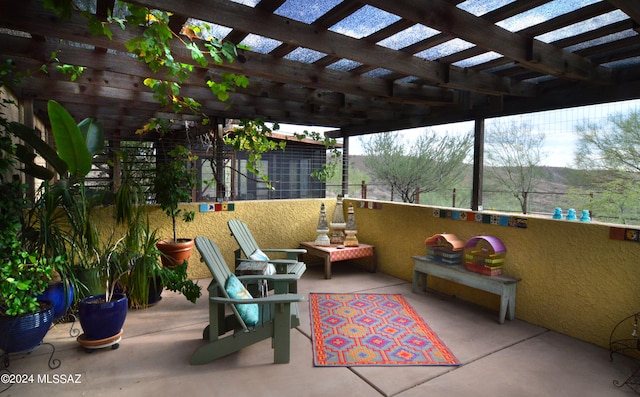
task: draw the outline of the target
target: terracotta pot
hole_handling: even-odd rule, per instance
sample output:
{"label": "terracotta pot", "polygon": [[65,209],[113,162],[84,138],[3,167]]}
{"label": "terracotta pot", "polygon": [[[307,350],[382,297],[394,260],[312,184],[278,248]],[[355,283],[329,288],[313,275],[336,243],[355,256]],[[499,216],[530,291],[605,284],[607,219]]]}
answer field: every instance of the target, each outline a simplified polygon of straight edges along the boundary
{"label": "terracotta pot", "polygon": [[169,267],[176,266],[182,264],[184,261],[189,259],[194,243],[194,239],[178,239],[176,242],[172,239],[167,239],[157,242],[156,247],[164,254],[160,257],[164,266]]}

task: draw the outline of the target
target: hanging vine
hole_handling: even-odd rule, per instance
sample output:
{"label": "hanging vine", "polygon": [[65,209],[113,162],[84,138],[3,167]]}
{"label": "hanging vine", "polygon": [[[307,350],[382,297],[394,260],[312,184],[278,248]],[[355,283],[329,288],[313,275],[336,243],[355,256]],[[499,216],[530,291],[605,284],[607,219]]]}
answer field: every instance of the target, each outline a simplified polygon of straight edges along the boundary
{"label": "hanging vine", "polygon": [[[154,97],[162,107],[169,107],[175,114],[187,112],[200,116],[202,125],[209,125],[210,117],[202,111],[202,104],[195,99],[181,94],[181,89],[196,66],[206,67],[211,64],[233,63],[238,58],[238,49],[248,49],[216,38],[209,34],[206,25],[190,24],[182,26],[180,32],[173,31],[170,26],[171,13],[128,3],[118,2],[119,6],[126,7],[127,15],[123,17],[116,17],[110,8],[104,20],[86,10],[81,9],[73,0],[42,0],[45,7],[53,10],[62,18],[70,18],[75,11],[86,17],[89,31],[95,35],[104,35],[110,39],[114,36],[111,30],[113,26],[124,30],[129,26],[142,28],[142,33],[125,43],[128,52],[136,56],[138,60],[146,64],[152,73],[163,72],[166,79],[161,79],[148,77],[143,82],[152,92]],[[284,149],[285,142],[277,143],[269,139],[272,130],[261,120],[243,120],[241,126],[225,137],[225,143],[231,145],[234,149],[247,151],[249,156],[248,169],[262,180],[268,183],[268,176],[264,175],[261,163],[262,155],[271,150]],[[246,76],[232,73],[221,72],[217,81],[210,78],[206,83],[212,94],[221,102],[229,101],[231,92],[248,86],[249,81]],[[305,131],[303,134],[296,134],[299,140],[309,137],[322,141],[330,152],[331,161],[311,174],[318,179],[325,180],[332,176],[340,153],[336,148],[335,140]],[[171,121],[157,118],[151,120],[135,133],[143,134],[149,131],[167,131]],[[177,42],[189,51],[193,64],[176,61],[172,47]],[[73,66],[61,64],[58,69],[75,79],[83,70]]]}

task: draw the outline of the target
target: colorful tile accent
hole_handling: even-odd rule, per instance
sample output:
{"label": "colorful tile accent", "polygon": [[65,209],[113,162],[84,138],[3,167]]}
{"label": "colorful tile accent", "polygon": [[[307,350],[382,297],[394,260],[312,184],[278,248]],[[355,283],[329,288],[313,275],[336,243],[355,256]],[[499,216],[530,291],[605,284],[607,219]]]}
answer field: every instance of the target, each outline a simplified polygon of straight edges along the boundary
{"label": "colorful tile accent", "polygon": [[609,235],[610,239],[615,240],[624,240],[625,232],[625,228],[612,227],[611,226]]}
{"label": "colorful tile accent", "polygon": [[360,201],[358,205],[359,208],[372,209],[381,209],[382,207],[382,203],[370,201]]}
{"label": "colorful tile accent", "polygon": [[625,228],[615,227],[610,227],[609,239],[613,240],[624,241],[640,242],[640,229]]}
{"label": "colorful tile accent", "polygon": [[220,203],[208,204],[204,203],[199,205],[199,211],[202,212],[208,212],[217,211],[215,212],[224,211],[234,211],[235,209],[235,204],[233,203],[228,203],[224,202],[226,203]]}
{"label": "colorful tile accent", "polygon": [[441,209],[434,208],[432,211],[432,216],[436,218],[441,218],[489,224],[510,227],[527,228],[528,218],[506,216],[508,215],[496,215],[470,212],[466,211]]}
{"label": "colorful tile accent", "polygon": [[639,237],[640,233],[640,231],[633,229],[625,229],[625,238],[623,238],[627,241],[640,241]]}

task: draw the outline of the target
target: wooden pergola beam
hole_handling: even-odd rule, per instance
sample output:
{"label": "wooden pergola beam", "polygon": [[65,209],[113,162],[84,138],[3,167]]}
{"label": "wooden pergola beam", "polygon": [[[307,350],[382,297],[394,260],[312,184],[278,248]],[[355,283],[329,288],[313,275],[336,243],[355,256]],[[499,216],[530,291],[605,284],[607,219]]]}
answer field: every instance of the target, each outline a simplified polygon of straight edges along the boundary
{"label": "wooden pergola beam", "polygon": [[391,2],[383,0],[369,0],[368,3],[379,8],[433,28],[446,33],[453,34],[457,37],[477,45],[489,51],[494,51],[541,73],[566,78],[596,82],[600,84],[608,84],[613,82],[612,72],[607,68],[593,64],[588,60],[577,55],[537,40],[511,32],[483,19],[462,10],[442,0],[425,0],[418,3],[407,0],[395,0]]}

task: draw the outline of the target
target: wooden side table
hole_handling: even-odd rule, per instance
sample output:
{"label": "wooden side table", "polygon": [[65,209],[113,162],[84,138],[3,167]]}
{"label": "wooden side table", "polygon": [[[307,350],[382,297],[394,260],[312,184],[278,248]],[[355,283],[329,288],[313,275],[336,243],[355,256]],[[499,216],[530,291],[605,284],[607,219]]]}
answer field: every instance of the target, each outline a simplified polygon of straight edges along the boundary
{"label": "wooden side table", "polygon": [[377,260],[374,246],[360,243],[358,247],[347,247],[335,245],[325,246],[319,246],[314,244],[314,242],[302,242],[299,247],[306,249],[308,254],[319,257],[324,259],[324,271],[325,279],[331,279],[331,267],[332,263],[342,261],[370,257],[371,259],[370,272],[375,272],[377,267]]}

